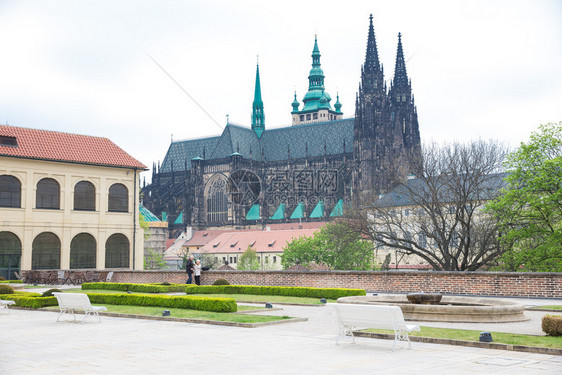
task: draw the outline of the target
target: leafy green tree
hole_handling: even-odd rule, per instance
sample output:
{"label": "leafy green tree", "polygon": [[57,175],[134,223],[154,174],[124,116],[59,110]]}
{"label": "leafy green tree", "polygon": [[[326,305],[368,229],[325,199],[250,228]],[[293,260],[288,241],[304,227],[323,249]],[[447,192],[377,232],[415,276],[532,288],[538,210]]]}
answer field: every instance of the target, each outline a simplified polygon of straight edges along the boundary
{"label": "leafy green tree", "polygon": [[487,206],[493,212],[500,222],[501,239],[503,244],[508,250],[502,258],[504,268],[513,271],[521,270],[526,271],[562,272],[562,121],[557,124],[550,123],[539,127],[539,131],[532,133],[529,143],[522,143],[519,148],[508,156],[506,164],[509,174],[506,179],[507,187],[501,196]]}
{"label": "leafy green tree", "polygon": [[260,266],[257,254],[255,250],[250,246],[248,247],[239,258],[238,261],[237,269],[242,270],[259,270]]}
{"label": "leafy green tree", "polygon": [[151,249],[148,249],[144,256],[144,269],[147,270],[153,270],[162,269],[165,267],[166,263],[164,259],[164,255],[150,248]]}
{"label": "leafy green tree", "polygon": [[325,264],[330,267],[337,270],[367,270],[373,268],[374,254],[372,243],[361,238],[360,234],[354,231],[342,222],[336,222],[328,224],[319,231],[315,233],[313,237],[301,237],[293,240],[284,248],[284,252],[282,258],[282,264],[285,269],[297,263],[307,266],[312,263],[321,264]]}

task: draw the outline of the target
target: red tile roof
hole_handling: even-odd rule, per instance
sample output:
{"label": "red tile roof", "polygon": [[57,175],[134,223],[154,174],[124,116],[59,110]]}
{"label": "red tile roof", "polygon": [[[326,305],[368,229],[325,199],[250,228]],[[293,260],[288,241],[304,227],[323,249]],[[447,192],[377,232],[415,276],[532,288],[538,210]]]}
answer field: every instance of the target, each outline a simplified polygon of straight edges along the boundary
{"label": "red tile roof", "polygon": [[262,231],[245,231],[222,233],[204,246],[198,252],[217,253],[243,253],[250,245],[257,252],[266,252],[281,253],[288,242],[292,241],[292,239],[304,236],[308,237],[312,236],[318,229],[302,229],[298,230],[284,230]]}
{"label": "red tile roof", "polygon": [[283,223],[273,224],[269,224],[263,229],[266,230],[269,226],[269,230],[286,230],[309,229],[319,229],[325,226],[328,222],[306,222],[300,223],[294,222],[296,223]]}
{"label": "red tile roof", "polygon": [[187,241],[183,246],[203,246],[221,234],[226,233],[231,233],[232,230],[199,230],[194,232],[192,238]]}
{"label": "red tile roof", "polygon": [[0,138],[8,137],[16,139],[17,146],[3,144],[0,141],[0,156],[16,157],[25,158],[67,162],[95,165],[125,167],[139,169],[146,169],[146,166],[128,154],[107,138],[26,128],[4,125],[0,125]]}

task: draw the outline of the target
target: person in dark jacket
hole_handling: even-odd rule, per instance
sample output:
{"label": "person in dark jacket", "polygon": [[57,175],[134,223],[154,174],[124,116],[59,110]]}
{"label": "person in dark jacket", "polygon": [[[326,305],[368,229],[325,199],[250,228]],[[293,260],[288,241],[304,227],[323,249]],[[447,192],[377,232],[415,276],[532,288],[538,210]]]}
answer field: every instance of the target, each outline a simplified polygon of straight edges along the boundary
{"label": "person in dark jacket", "polygon": [[194,256],[192,255],[191,254],[186,264],[186,273],[188,274],[188,278],[186,282],[186,284],[192,284],[192,277],[194,270],[194,265],[195,267],[194,260]]}

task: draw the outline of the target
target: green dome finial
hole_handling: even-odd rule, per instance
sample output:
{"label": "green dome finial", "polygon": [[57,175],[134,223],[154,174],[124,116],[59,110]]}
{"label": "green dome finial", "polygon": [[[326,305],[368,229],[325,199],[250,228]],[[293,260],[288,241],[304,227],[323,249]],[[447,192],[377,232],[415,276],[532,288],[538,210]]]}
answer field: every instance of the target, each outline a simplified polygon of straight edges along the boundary
{"label": "green dome finial", "polygon": [[339,100],[339,92],[337,92],[337,99],[335,104],[334,105],[334,106],[336,113],[341,114],[342,114],[341,109],[342,105]]}
{"label": "green dome finial", "polygon": [[295,89],[294,96],[294,100],[291,104],[293,108],[293,113],[298,111],[300,104],[297,98],[296,90]]}

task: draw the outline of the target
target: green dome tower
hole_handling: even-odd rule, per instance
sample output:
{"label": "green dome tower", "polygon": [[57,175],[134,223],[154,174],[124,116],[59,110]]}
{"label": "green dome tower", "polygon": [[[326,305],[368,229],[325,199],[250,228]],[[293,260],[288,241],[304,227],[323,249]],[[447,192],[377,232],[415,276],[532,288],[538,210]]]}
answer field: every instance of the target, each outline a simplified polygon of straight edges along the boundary
{"label": "green dome tower", "polygon": [[[309,83],[309,87],[307,92],[303,99],[303,109],[299,111],[295,93],[295,100],[292,104],[293,109],[292,114],[293,119],[292,124],[296,125],[304,123],[332,121],[341,118],[343,114],[338,108],[335,112],[330,105],[331,97],[325,90],[324,81],[325,76],[321,66],[320,59],[321,55],[319,49],[316,35],[312,55],[312,67],[308,77]],[[341,108],[341,104],[338,102],[339,108]]]}

